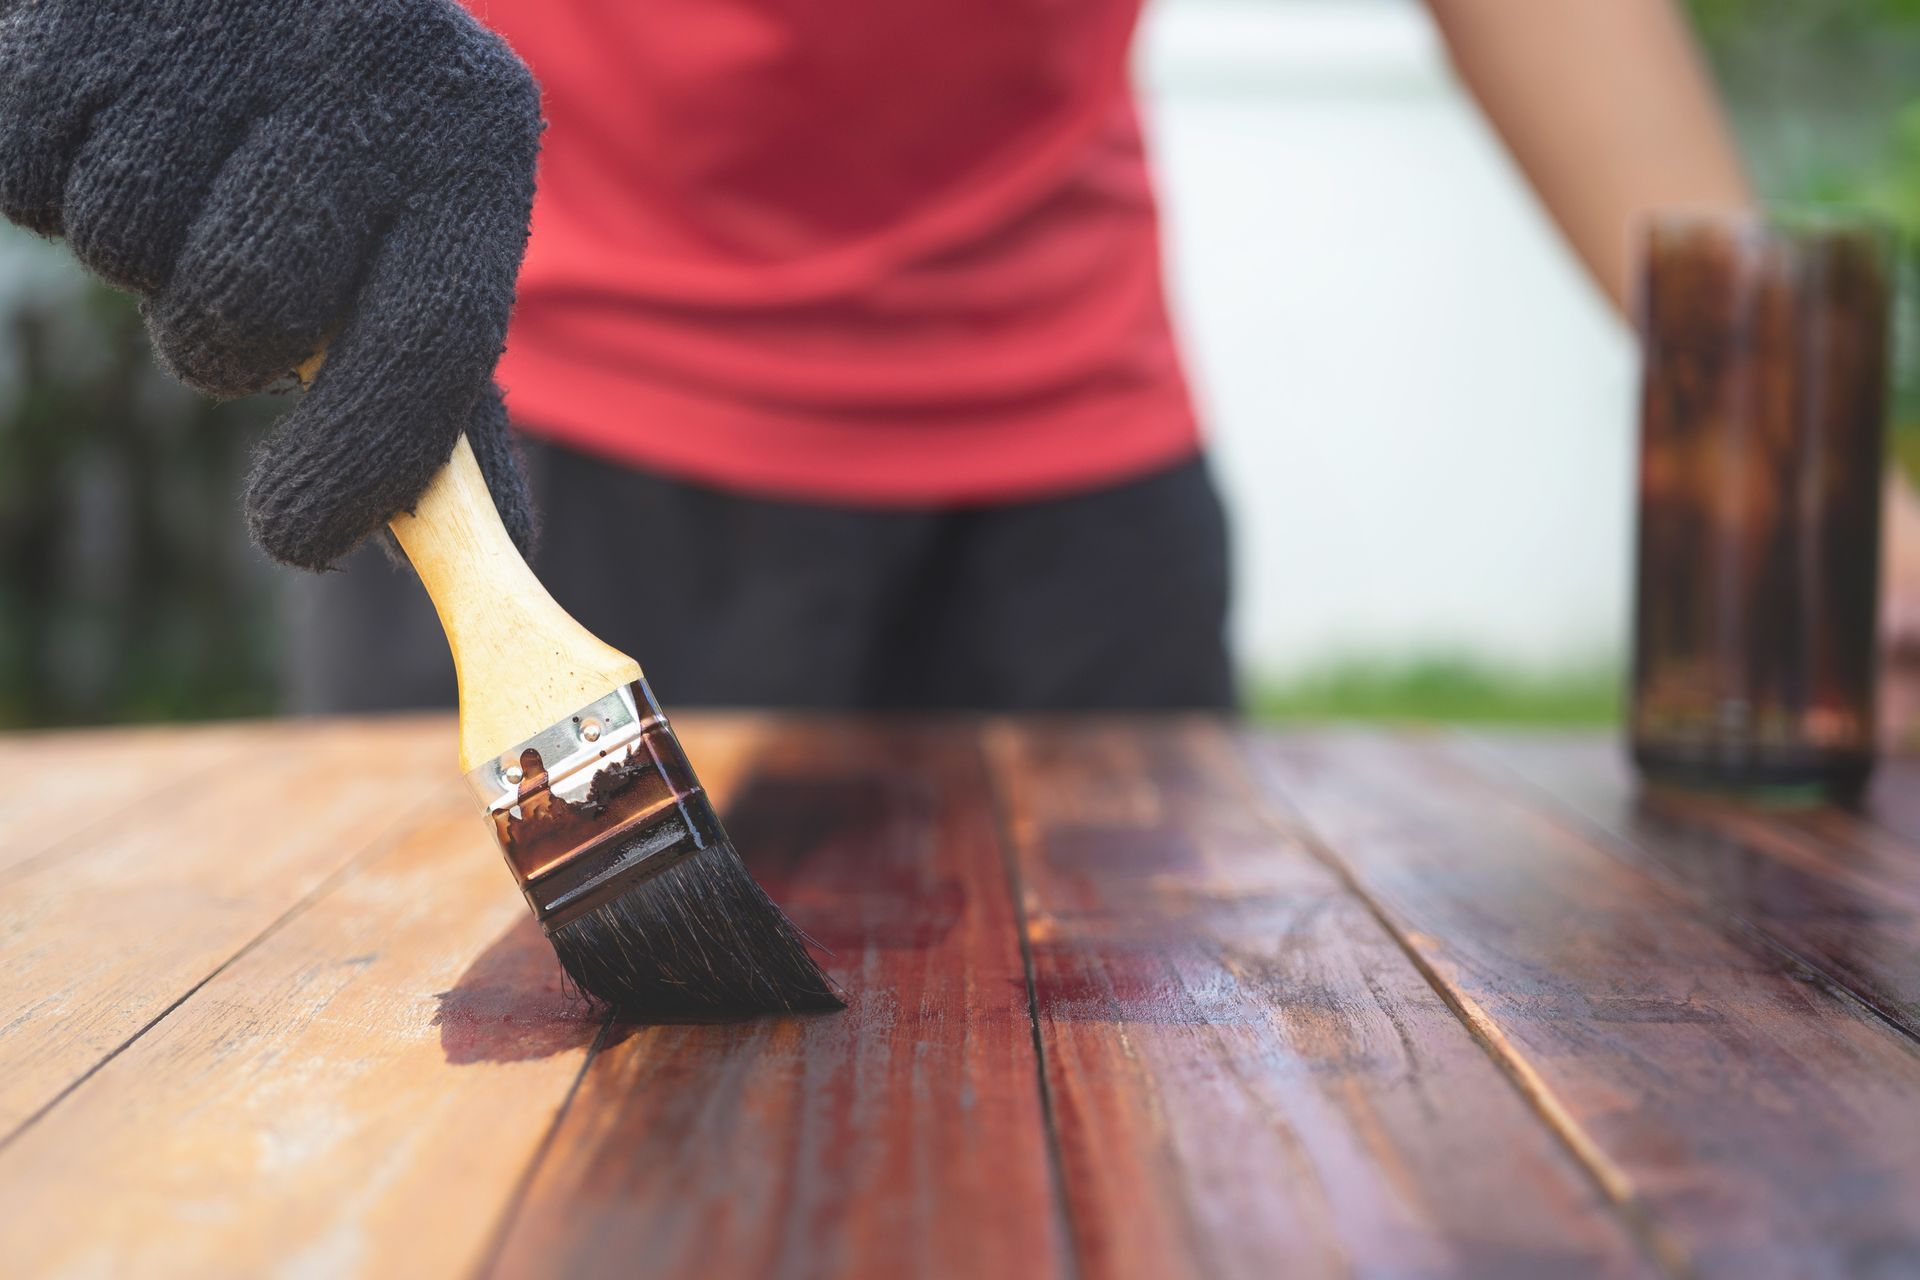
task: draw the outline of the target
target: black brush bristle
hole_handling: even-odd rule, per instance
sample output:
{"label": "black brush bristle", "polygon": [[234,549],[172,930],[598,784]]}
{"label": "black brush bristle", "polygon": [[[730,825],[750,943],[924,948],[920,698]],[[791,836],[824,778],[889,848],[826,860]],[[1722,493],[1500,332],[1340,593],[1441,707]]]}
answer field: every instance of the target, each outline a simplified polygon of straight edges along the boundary
{"label": "black brush bristle", "polygon": [[721,841],[643,881],[619,897],[551,931],[550,940],[568,976],[584,995],[609,1007],[620,1020],[643,1022],[690,1016],[725,1016],[841,1009],[845,1003],[809,953],[800,932],[749,875],[731,843]]}

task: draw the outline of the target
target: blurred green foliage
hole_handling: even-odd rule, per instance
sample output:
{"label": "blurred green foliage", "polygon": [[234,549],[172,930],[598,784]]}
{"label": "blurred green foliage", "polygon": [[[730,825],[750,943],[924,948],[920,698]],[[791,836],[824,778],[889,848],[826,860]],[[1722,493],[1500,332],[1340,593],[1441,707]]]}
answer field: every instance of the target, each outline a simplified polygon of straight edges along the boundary
{"label": "blurred green foliage", "polygon": [[1920,479],[1920,0],[1686,0],[1758,185],[1770,200],[1841,204],[1871,212],[1893,226],[1901,241],[1895,324],[1894,448],[1911,474]]}
{"label": "blurred green foliage", "polygon": [[158,371],[132,301],[84,279],[59,251],[11,230],[0,234],[0,267],[7,287],[0,295],[0,727],[242,715],[271,710],[276,683],[266,567],[246,545],[237,496],[252,434],[264,415],[259,401],[214,406]]}
{"label": "blurred green foliage", "polygon": [[1566,671],[1521,675],[1467,658],[1436,657],[1398,663],[1357,661],[1311,671],[1282,680],[1256,683],[1249,693],[1249,710],[1255,717],[1268,720],[1365,720],[1398,723],[1470,723],[1516,725],[1602,726],[1616,723],[1621,716],[1622,676],[1612,664],[1597,664]]}

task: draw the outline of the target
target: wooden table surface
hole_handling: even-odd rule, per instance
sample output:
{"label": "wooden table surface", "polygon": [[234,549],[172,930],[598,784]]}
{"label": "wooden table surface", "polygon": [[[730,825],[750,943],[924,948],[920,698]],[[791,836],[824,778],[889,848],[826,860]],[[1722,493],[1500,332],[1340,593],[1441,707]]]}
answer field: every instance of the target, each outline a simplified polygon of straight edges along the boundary
{"label": "wooden table surface", "polygon": [[1920,762],[1888,765],[1860,810],[1759,811],[1701,799],[1639,798],[1607,739],[1328,730],[1262,734],[1208,719],[883,722],[684,716],[683,736],[757,876],[825,948],[852,1005],[842,1014],[729,1024],[612,1027],[574,1002],[450,766],[451,723],[434,718],[0,737],[9,790],[0,827],[0,1267],[7,1276],[1075,1277],[1920,1275]]}

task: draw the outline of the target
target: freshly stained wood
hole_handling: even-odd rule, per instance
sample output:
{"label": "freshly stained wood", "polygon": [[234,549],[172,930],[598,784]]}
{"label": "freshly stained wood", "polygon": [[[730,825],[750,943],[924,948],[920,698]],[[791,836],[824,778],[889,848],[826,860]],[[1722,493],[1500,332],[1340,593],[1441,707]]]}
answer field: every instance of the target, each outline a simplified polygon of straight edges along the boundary
{"label": "freshly stained wood", "polygon": [[596,1056],[533,1181],[501,1255],[499,1272],[515,1276],[1047,1276],[1066,1273],[1065,1241],[1050,1173],[1019,941],[980,759],[971,733],[787,723],[756,757],[727,810],[728,829],[760,881],[826,949],[851,1004],[844,1013],[718,1025],[659,1026],[632,1030]]}
{"label": "freshly stained wood", "polygon": [[1920,865],[1920,775],[1910,761],[1885,768],[1861,809],[1761,814],[1697,800],[1629,807],[1626,775],[1593,738],[1551,751],[1326,731],[1268,740],[1221,720],[866,721],[679,716],[685,743],[759,878],[826,947],[852,1004],[847,1013],[727,1024],[611,1028],[561,990],[556,966],[454,773],[452,718],[0,737],[0,769],[27,788],[0,811],[0,1269],[7,1276],[1057,1276],[1827,1276],[1920,1274],[1920,1044],[1908,1025]]}
{"label": "freshly stained wood", "polygon": [[1160,725],[1000,726],[990,751],[1024,891],[1038,1018],[1078,1257],[1087,1277],[1338,1275],[1630,1275],[1652,1268],[1588,1176],[1461,1024],[1377,920],[1254,796],[1234,740],[1216,723],[1170,721]]}
{"label": "freshly stained wood", "polygon": [[1614,838],[1625,853],[1692,891],[1707,908],[1742,924],[1920,1037],[1920,845],[1882,827],[1875,806],[1899,823],[1895,785],[1870,794],[1865,816],[1829,806],[1816,809],[1639,788],[1618,749],[1589,738],[1519,736],[1478,738],[1460,753],[1470,764],[1478,758],[1523,780],[1559,806]]}
{"label": "freshly stained wood", "polygon": [[1794,971],[1776,951],[1706,915],[1691,898],[1432,749],[1370,737],[1335,736],[1273,744],[1261,753],[1274,791],[1297,806],[1329,850],[1452,994],[1462,1011],[1631,1216],[1642,1219],[1663,1259],[1707,1276],[1901,1274],[1920,1270],[1920,1054],[1911,1040]]}
{"label": "freshly stained wood", "polygon": [[150,801],[94,832],[84,847],[28,864],[6,882],[0,900],[0,1139],[160,1016],[354,859],[389,840],[423,800],[451,785],[445,732],[421,733],[417,724],[402,722],[324,728],[308,736],[291,729],[240,767]]}

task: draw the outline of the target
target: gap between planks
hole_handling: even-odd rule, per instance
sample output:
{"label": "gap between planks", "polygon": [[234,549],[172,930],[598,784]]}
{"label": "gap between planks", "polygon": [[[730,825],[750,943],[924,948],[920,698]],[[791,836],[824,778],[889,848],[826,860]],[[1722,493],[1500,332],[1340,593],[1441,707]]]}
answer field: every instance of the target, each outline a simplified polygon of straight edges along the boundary
{"label": "gap between planks", "polygon": [[[1454,733],[1446,737],[1444,754],[1488,783],[1502,785],[1538,816],[1587,842],[1634,871],[1648,875],[1678,901],[1696,909],[1751,946],[1778,959],[1808,981],[1903,1039],[1920,1045],[1920,1026],[1805,948],[1782,935],[1760,919],[1725,904],[1695,885],[1689,884],[1660,857],[1646,851],[1640,840],[1587,813],[1578,805],[1516,767],[1480,735]],[[1920,854],[1920,845],[1869,815],[1857,815],[1861,821]],[[1778,860],[1763,842],[1736,833],[1733,838],[1758,858]]]}
{"label": "gap between planks", "polygon": [[[1642,1204],[1703,1274],[1748,1275],[1759,1269],[1823,1275],[1913,1266],[1920,1253],[1911,1222],[1920,1121],[1910,1104],[1920,1078],[1914,1045],[1723,925],[1642,867],[1632,866],[1420,737],[1350,733],[1280,737],[1254,745],[1269,780],[1284,792],[1446,980],[1480,1003],[1586,1130],[1632,1178]],[[1678,844],[1654,846],[1678,857]]]}
{"label": "gap between planks", "polygon": [[1063,1229],[1063,1274],[1071,1280],[1084,1274],[1073,1202],[1068,1191],[1062,1142],[1049,1075],[1047,1048],[1039,1010],[1038,988],[1024,882],[1019,870],[1018,852],[1014,843],[1006,781],[990,759],[985,740],[989,734],[1011,732],[1010,722],[997,717],[980,724],[972,735],[971,747],[986,781],[986,790],[992,813],[992,824],[1013,910],[1026,989],[1028,1014],[1034,1053],[1035,1082],[1046,1132],[1046,1149],[1056,1211]]}
{"label": "gap between planks", "polygon": [[[656,1274],[697,1274],[831,1259],[852,1274],[966,1274],[966,1264],[1064,1275],[1069,1257],[1034,1063],[1029,992],[975,718],[876,724],[813,717],[774,721],[741,759],[741,785],[722,801],[724,818],[755,876],[834,952],[830,969],[849,983],[850,1010],[820,1018],[653,1028],[606,1037],[546,1150],[488,1268],[492,1274],[604,1273],[644,1249]],[[689,753],[707,778],[710,759],[689,740]],[[679,1171],[662,1162],[685,1152],[697,1162]]]}
{"label": "gap between planks", "polygon": [[1253,804],[1262,819],[1284,834],[1290,834],[1348,890],[1378,924],[1457,1019],[1621,1218],[1624,1226],[1646,1252],[1651,1262],[1674,1280],[1690,1280],[1696,1273],[1685,1248],[1654,1220],[1628,1174],[1614,1163],[1535,1069],[1472,998],[1449,983],[1337,853],[1278,781],[1267,779],[1267,786],[1287,802],[1294,828],[1291,832],[1261,805]]}
{"label": "gap between planks", "polygon": [[[1075,1280],[1085,1273],[1078,1252],[1072,1202],[1067,1193],[1058,1126],[1047,1076],[1047,1053],[1038,1010],[1038,996],[1024,886],[1010,830],[1005,783],[989,758],[983,739],[1000,722],[991,719],[971,728],[967,745],[985,781],[998,857],[1012,905],[1023,971],[1029,1029],[1035,1056],[1033,1082],[1046,1131],[1046,1147],[1055,1214],[1061,1225],[1062,1252],[1059,1261],[1066,1280]],[[588,1048],[578,1072],[504,1208],[473,1275],[477,1280],[498,1274],[513,1226],[523,1211],[540,1168],[552,1156],[555,1141],[594,1062],[605,1045],[613,1024],[609,1016]]]}
{"label": "gap between planks", "polygon": [[184,772],[152,786],[117,796],[104,808],[90,811],[87,817],[77,825],[61,831],[46,843],[23,854],[0,852],[0,885],[26,874],[45,862],[102,832],[127,821],[134,815],[168,794],[190,790],[218,773],[252,758],[261,748],[260,741],[248,740],[214,753],[212,759],[199,762]]}
{"label": "gap between planks", "polygon": [[477,1280],[497,1273],[513,1227],[526,1203],[537,1174],[552,1150],[563,1122],[567,1117],[592,1065],[606,1042],[613,1025],[613,1016],[608,1012],[588,1046],[576,1075],[563,1096],[547,1128],[508,1195],[471,1274]]}
{"label": "gap between planks", "polygon": [[[476,858],[472,814],[451,799],[435,818],[377,857],[235,963],[12,1149],[0,1179],[21,1207],[18,1257],[44,1259],[21,1274],[468,1274],[601,1021],[573,1017],[554,967],[493,859]],[[69,1212],[83,1227],[51,1241],[24,1226]]]}
{"label": "gap between planks", "polygon": [[381,855],[392,850],[430,822],[445,801],[439,797],[420,802],[312,888],[307,893],[196,980],[150,1020],[144,1023],[0,1138],[0,1153],[6,1150],[110,1064],[187,1003],[205,987]]}
{"label": "gap between planks", "polygon": [[[1389,1023],[1410,1069],[1424,1060],[1437,1081],[1470,1086],[1467,1100],[1483,1102],[1481,1117],[1507,1126],[1554,1176],[1547,1183],[1573,1199],[1538,1204],[1578,1204],[1592,1267],[1608,1263],[1629,1274],[1678,1270],[1660,1262],[1579,1160],[1514,1082],[1421,965],[1410,965],[1402,937],[1383,923],[1367,898],[1305,847],[1300,826],[1287,802],[1258,786],[1246,752],[1247,733],[1238,726],[1212,719],[1159,719],[1151,722],[1005,724],[991,740],[996,792],[1014,818],[1003,822],[1006,846],[1019,851],[1022,891],[1047,899],[1028,915],[1034,962],[1032,978],[1047,1069],[1068,1074],[1058,1122],[1059,1145],[1075,1191],[1068,1207],[1070,1222],[1105,1204],[1108,1214],[1093,1217],[1119,1240],[1123,1253],[1095,1246],[1080,1257],[1091,1274],[1262,1274],[1281,1252],[1293,1257],[1293,1246],[1255,1232],[1217,1256],[1205,1231],[1195,1236],[1193,1218],[1180,1214],[1181,1196],[1206,1187],[1194,1177],[1218,1177],[1228,1168],[1267,1195],[1290,1201],[1305,1230],[1332,1223],[1300,1257],[1315,1272],[1370,1268],[1347,1252],[1354,1245],[1374,1268],[1409,1269],[1415,1256],[1452,1270],[1471,1258],[1490,1261],[1474,1248],[1517,1248],[1537,1266],[1542,1255],[1528,1255],[1539,1235],[1483,1238],[1450,1230],[1446,1225],[1472,1220],[1472,1214],[1429,1216],[1444,1205],[1458,1210],[1485,1186],[1462,1194],[1444,1166],[1419,1155],[1470,1149],[1476,1140],[1448,1121],[1431,1133],[1398,1088],[1397,1074],[1361,1064],[1340,1078],[1359,1090],[1322,1094],[1310,1077],[1282,1084],[1283,1093],[1306,1099],[1298,1110],[1263,1110],[1249,1119],[1265,1136],[1218,1125],[1238,1102],[1260,1104],[1264,1099],[1232,1062],[1234,1054],[1217,1037],[1211,1051],[1224,1052],[1219,1090],[1212,1092],[1180,1071],[1163,1076],[1178,1039],[1159,1035],[1159,1020],[1140,1002],[1170,1000],[1191,1014],[1221,1007],[1186,980],[1217,971],[1262,986],[1245,997],[1280,1020],[1263,1033],[1277,1052],[1297,1064],[1312,1064],[1321,1051],[1355,1050],[1364,1043],[1365,1021],[1341,1024],[1348,1038],[1330,1046],[1309,1033],[1316,996],[1269,983],[1287,973],[1285,939],[1299,935],[1307,951],[1319,957],[1333,935],[1303,922],[1322,918],[1317,908],[1300,916],[1242,913],[1239,903],[1275,902],[1339,904],[1332,915],[1348,921],[1363,945],[1333,944],[1332,982],[1364,983],[1384,1020],[1373,1027],[1384,1037]],[[1191,918],[1179,913],[1182,942],[1170,954],[1192,941],[1204,952],[1192,972],[1176,964],[1148,966],[1173,987],[1122,999],[1110,984],[1105,991],[1114,1013],[1101,1018],[1130,1062],[1126,1028],[1142,1017],[1149,1036],[1147,1075],[1117,1089],[1122,1102],[1152,1111],[1151,1137],[1116,1144],[1127,1172],[1106,1180],[1100,1140],[1089,1143],[1089,1133],[1099,1133],[1103,1096],[1078,1096],[1070,1082],[1075,1056],[1112,1051],[1110,1046],[1093,1042],[1068,1010],[1076,1000],[1048,986],[1064,974],[1041,964],[1049,947],[1106,976],[1117,944],[1122,960],[1135,920],[1128,907],[1158,919],[1176,888],[1222,890],[1231,883],[1242,891],[1219,899],[1200,894],[1206,903],[1227,903],[1224,911]],[[1419,1186],[1456,1188],[1433,1199],[1411,1192],[1392,1173],[1409,1167],[1377,1152],[1362,1161],[1375,1176],[1348,1177],[1347,1144],[1370,1118],[1382,1124],[1398,1118],[1403,1142],[1392,1150],[1430,1178]],[[1047,835],[1078,833],[1093,837],[1085,852],[1106,864],[1108,851],[1121,858],[1102,890],[1075,884],[1094,870],[1076,860],[1051,881]],[[1253,980],[1219,952],[1229,935],[1243,937],[1260,953],[1276,937],[1282,939],[1275,968],[1256,968]],[[1255,1147],[1218,1161],[1202,1156],[1203,1170],[1198,1176],[1185,1164],[1182,1134],[1214,1153],[1251,1141]],[[1424,1013],[1416,1042],[1392,1009],[1397,999]],[[1041,761],[1031,786],[1060,800],[1035,817],[1032,796],[1020,782]],[[1163,1083],[1181,1101],[1179,1116],[1169,1121],[1154,1108]],[[1374,984],[1370,963],[1390,969],[1396,996],[1390,997]],[[1077,933],[1075,920],[1106,920],[1122,932]],[[1106,838],[1132,834],[1146,839],[1140,848],[1103,849]],[[1145,1258],[1184,1260],[1182,1269],[1142,1270]],[[1118,787],[1084,785],[1104,770],[1118,770]],[[1304,997],[1307,1022],[1295,1025],[1283,1010]],[[1174,834],[1189,831],[1198,842],[1184,858],[1168,851],[1185,846]],[[1117,890],[1112,919],[1083,899],[1089,894],[1103,904]],[[1089,750],[1089,743],[1114,747],[1119,764]],[[1342,1056],[1328,1056],[1323,1064],[1346,1072],[1353,1065]],[[1138,1227],[1140,1214],[1164,1222],[1159,1232]],[[1412,1237],[1382,1226],[1410,1224],[1423,1229]],[[1309,982],[1318,970],[1310,963],[1290,976]],[[1215,1028],[1215,1018],[1200,1015],[1191,1025]],[[1282,864],[1302,868],[1298,873],[1278,874],[1272,869]],[[1065,922],[1064,934],[1041,928],[1051,922]],[[1246,1093],[1223,1102],[1237,1083]],[[1059,1092],[1059,1081],[1049,1074],[1048,1088]],[[1255,1240],[1269,1255],[1248,1251]],[[1392,1166],[1375,1169],[1375,1155]],[[1416,1253],[1396,1255],[1395,1248],[1413,1248]],[[1274,859],[1283,848],[1293,855]],[[1138,807],[1120,802],[1140,798]]]}
{"label": "gap between planks", "polygon": [[[527,1207],[534,1184],[545,1163],[551,1158],[559,1135],[592,1068],[607,1044],[615,1023],[612,1013],[605,1014],[552,1118],[506,1198],[471,1273],[475,1280],[499,1274],[514,1227]],[[758,741],[755,724],[763,724],[764,718],[745,713],[706,712],[696,716],[692,725],[682,721],[676,728],[695,742],[696,758],[709,766],[702,783],[722,807],[739,781],[737,771],[741,740]],[[716,746],[725,763],[716,771],[705,738],[718,738]]]}

